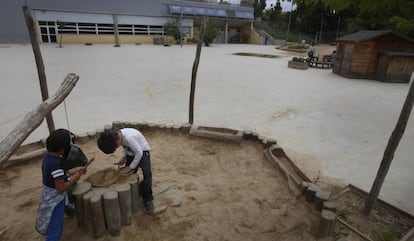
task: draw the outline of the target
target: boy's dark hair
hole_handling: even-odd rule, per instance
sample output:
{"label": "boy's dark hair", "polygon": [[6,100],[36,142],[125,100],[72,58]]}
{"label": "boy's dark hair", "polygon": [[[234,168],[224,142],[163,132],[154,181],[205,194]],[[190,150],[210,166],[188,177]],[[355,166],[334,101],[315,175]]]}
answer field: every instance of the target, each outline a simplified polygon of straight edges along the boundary
{"label": "boy's dark hair", "polygon": [[97,142],[99,149],[106,154],[110,154],[114,152],[118,146],[117,143],[118,133],[114,131],[107,131],[109,132],[105,132],[100,135]]}
{"label": "boy's dark hair", "polygon": [[70,147],[70,133],[68,130],[62,129],[58,129],[51,133],[49,137],[47,138],[46,143],[46,147],[49,152],[58,152],[62,150],[67,151]]}

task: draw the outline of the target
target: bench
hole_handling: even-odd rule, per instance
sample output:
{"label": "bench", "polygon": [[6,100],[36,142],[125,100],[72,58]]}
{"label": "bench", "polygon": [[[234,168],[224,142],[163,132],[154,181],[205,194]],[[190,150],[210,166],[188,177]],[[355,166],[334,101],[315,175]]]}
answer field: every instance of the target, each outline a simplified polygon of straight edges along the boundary
{"label": "bench", "polygon": [[328,68],[328,69],[333,67],[333,62],[329,61],[309,61],[308,64],[310,67],[323,68]]}

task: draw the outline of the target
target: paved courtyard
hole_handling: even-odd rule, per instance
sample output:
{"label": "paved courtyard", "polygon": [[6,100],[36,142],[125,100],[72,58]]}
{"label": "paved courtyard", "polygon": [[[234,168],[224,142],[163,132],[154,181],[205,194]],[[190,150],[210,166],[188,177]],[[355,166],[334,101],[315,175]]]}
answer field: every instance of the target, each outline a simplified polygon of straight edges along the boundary
{"label": "paved courtyard", "polygon": [[[408,90],[408,84],[397,84],[383,83],[372,80],[348,79],[335,75],[330,70],[318,69],[299,70],[287,68],[287,62],[293,54],[278,50],[271,46],[243,45],[214,45],[203,48],[198,73],[195,100],[195,124],[202,125],[254,130],[265,136],[274,137],[278,142],[306,173],[313,178],[320,176],[327,180],[351,183],[369,192],[387,142],[396,123]],[[173,46],[169,47],[146,45],[122,45],[119,49],[108,45],[65,45],[63,49],[53,45],[41,45],[51,96],[69,72],[77,73],[81,79],[66,100],[70,129],[76,133],[83,133],[100,128],[115,121],[141,121],[170,124],[179,124],[188,122],[188,105],[192,66],[195,55],[196,45]],[[40,103],[41,94],[31,45],[0,45],[0,71],[1,75],[0,102],[0,139],[4,138],[18,123],[24,115]],[[414,215],[414,160],[414,116],[409,121],[405,134],[399,146],[381,192],[381,198]],[[53,113],[56,127],[67,128],[65,111],[62,104]],[[49,135],[44,122],[28,139],[26,143],[36,141]],[[238,52],[272,54],[282,56],[275,59],[232,55]]]}

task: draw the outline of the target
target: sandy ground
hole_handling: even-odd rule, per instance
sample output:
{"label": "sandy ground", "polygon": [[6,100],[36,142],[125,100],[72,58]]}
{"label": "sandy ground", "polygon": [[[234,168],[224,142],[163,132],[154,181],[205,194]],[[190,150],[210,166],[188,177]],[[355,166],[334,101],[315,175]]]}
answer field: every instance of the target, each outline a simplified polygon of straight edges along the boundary
{"label": "sandy ground", "polygon": [[[290,193],[285,179],[274,165],[263,156],[262,146],[256,143],[243,141],[240,145],[193,137],[187,135],[156,132],[145,133],[151,146],[151,156],[155,190],[161,186],[169,186],[168,191],[155,195],[155,205],[168,204],[168,196],[175,195],[181,197],[182,203],[179,207],[169,206],[165,212],[155,217],[144,215],[142,207],[137,214],[133,216],[133,224],[123,228],[120,237],[112,238],[107,234],[99,240],[263,240],[325,240],[313,238],[319,219],[312,205],[307,204],[302,198],[297,199]],[[40,159],[28,163],[0,171],[1,180],[0,185],[0,212],[3,217],[0,221],[0,239],[5,241],[18,240],[42,240],[42,236],[34,231],[34,223],[41,187]],[[89,168],[86,177],[96,171],[109,167],[118,160],[121,153],[118,149],[115,154],[105,155],[98,150],[94,140],[81,146],[88,157],[95,156],[96,160]],[[94,240],[91,236],[79,230],[76,226],[76,218],[65,218],[65,225],[62,240]]]}
{"label": "sandy ground", "polygon": [[[395,125],[408,89],[408,84],[381,83],[373,80],[347,79],[334,74],[330,70],[310,69],[303,71],[287,68],[287,62],[292,56],[303,55],[279,50],[271,46],[245,45],[214,45],[203,49],[197,79],[195,106],[195,124],[245,130],[255,130],[261,135],[275,138],[302,170],[314,180],[320,178],[346,183],[352,183],[368,192],[374,179],[388,139]],[[46,70],[50,94],[54,92],[68,72],[76,72],[80,77],[80,81],[66,100],[70,129],[76,133],[83,133],[100,128],[115,121],[143,121],[164,124],[182,124],[188,121],[188,99],[192,67],[196,46],[190,45],[165,47],[149,45],[123,45],[119,48],[114,48],[110,45],[65,45],[63,49],[52,45],[41,45]],[[34,108],[40,101],[40,94],[33,54],[30,45],[2,45],[0,49],[0,73],[2,73],[0,95],[0,139],[4,138],[18,123],[26,113]],[[414,119],[410,118],[404,136],[400,143],[380,194],[381,198],[414,215],[414,185],[413,169]],[[65,111],[62,104],[53,113],[57,127],[67,127]],[[32,142],[47,137],[48,131],[44,122],[26,141]],[[233,55],[241,52],[278,55],[275,59]],[[322,46],[316,46],[317,53],[323,54]]]}

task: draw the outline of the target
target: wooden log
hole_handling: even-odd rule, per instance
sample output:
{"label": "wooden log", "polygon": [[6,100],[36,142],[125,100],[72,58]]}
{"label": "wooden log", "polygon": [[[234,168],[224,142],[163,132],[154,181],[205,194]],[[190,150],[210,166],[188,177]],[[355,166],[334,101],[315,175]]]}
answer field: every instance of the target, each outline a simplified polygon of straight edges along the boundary
{"label": "wooden log", "polygon": [[69,73],[52,97],[43,102],[34,109],[29,112],[25,116],[9,134],[1,141],[0,146],[0,166],[3,166],[4,164],[13,153],[34,130],[42,123],[45,116],[58,106],[69,94],[73,88],[76,84],[79,78],[76,74]]}
{"label": "wooden log", "polygon": [[[31,8],[28,6],[23,6],[23,11],[31,42],[32,47],[34,54],[38,75],[42,98],[42,102],[49,98],[45,68],[40,48],[38,39],[37,38],[40,34],[36,25],[34,17],[33,17]],[[49,112],[42,118],[46,117],[47,123],[49,130],[50,135],[55,129],[55,126],[52,114],[53,113]]]}
{"label": "wooden log", "polygon": [[98,194],[96,194],[90,198],[90,205],[92,220],[92,224],[94,233],[94,237],[97,239],[103,237],[105,233],[106,230],[105,225],[105,220],[103,210],[102,199],[102,195]]}
{"label": "wooden log", "polygon": [[305,197],[306,201],[310,202],[314,202],[316,192],[320,189],[319,188],[317,185],[311,184],[310,184],[306,190],[305,193]]}
{"label": "wooden log", "polygon": [[137,212],[139,208],[139,184],[138,186],[139,180],[139,176],[137,175],[133,175],[132,177],[128,179],[128,182],[130,186],[131,192],[131,211],[133,214],[137,213]]}
{"label": "wooden log", "polygon": [[336,213],[337,207],[335,202],[331,201],[325,201],[323,204],[323,208],[324,210],[328,210],[333,212]]}
{"label": "wooden log", "polygon": [[84,225],[83,227],[81,226],[87,233],[92,234],[93,234],[93,226],[91,210],[90,204],[90,200],[93,195],[94,197],[94,192],[91,190],[83,195],[82,197],[83,215]]}
{"label": "wooden log", "polygon": [[315,195],[314,202],[315,200],[315,206],[316,210],[321,211],[323,208],[323,203],[329,199],[329,193],[326,193],[328,192],[322,190],[318,190]]}
{"label": "wooden log", "polygon": [[123,128],[122,123],[121,121],[116,121],[112,122],[112,128],[114,131],[118,131]]}
{"label": "wooden log", "polygon": [[77,223],[79,227],[84,227],[85,225],[83,210],[83,200],[82,198],[84,194],[91,190],[92,185],[88,182],[80,182],[76,184],[74,190],[72,191],[72,195],[75,196],[75,207],[76,215],[78,222],[79,223]]}
{"label": "wooden log", "polygon": [[86,133],[80,133],[82,134],[78,134],[76,137],[76,142],[80,144],[87,144],[85,143],[89,142],[89,135]]}
{"label": "wooden log", "polygon": [[47,152],[46,148],[40,148],[42,149],[35,150],[31,152],[27,153],[23,153],[19,155],[13,156],[13,155],[4,163],[3,167],[8,167],[14,165],[18,163],[23,162],[37,158],[43,157]]}
{"label": "wooden log", "polygon": [[336,218],[336,214],[332,212],[327,210],[323,210],[321,213],[320,222],[318,233],[318,236],[321,237],[326,237],[333,236],[335,231]]}
{"label": "wooden log", "polygon": [[115,191],[108,191],[110,192],[106,192],[103,196],[104,210],[104,214],[108,233],[112,236],[115,237],[120,235],[121,231],[121,216],[120,205],[118,199],[118,193]]}
{"label": "wooden log", "polygon": [[119,203],[120,207],[121,217],[121,225],[124,226],[130,225],[132,222],[131,200],[131,188],[129,184],[125,183],[123,184],[118,185],[115,187],[115,191],[118,192]]}

